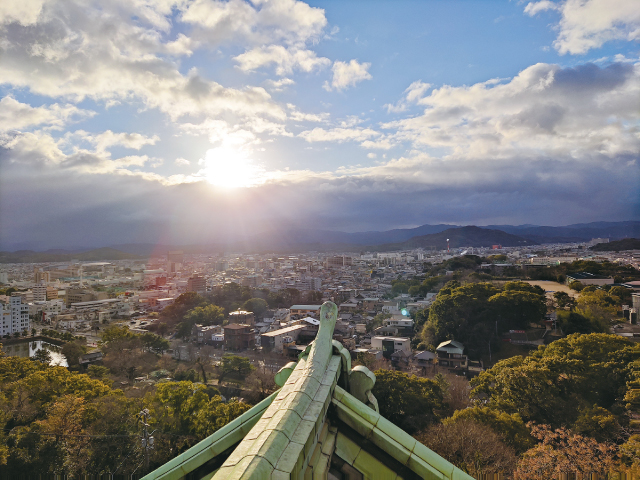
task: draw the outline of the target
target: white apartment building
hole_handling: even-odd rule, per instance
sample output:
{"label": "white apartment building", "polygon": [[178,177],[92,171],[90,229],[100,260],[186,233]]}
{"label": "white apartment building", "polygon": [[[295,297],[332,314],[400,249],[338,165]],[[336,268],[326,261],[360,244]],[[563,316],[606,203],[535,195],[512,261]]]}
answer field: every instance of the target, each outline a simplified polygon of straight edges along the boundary
{"label": "white apartment building", "polygon": [[44,283],[38,283],[40,284],[35,284],[31,289],[33,293],[33,301],[36,302],[45,301],[48,299],[46,298],[47,292],[47,285]]}
{"label": "white apartment building", "polygon": [[6,301],[0,300],[0,336],[9,335],[13,335],[16,331],[21,333],[25,330],[29,330],[30,326],[29,315],[29,308],[28,304],[23,304],[21,296],[12,296]]}

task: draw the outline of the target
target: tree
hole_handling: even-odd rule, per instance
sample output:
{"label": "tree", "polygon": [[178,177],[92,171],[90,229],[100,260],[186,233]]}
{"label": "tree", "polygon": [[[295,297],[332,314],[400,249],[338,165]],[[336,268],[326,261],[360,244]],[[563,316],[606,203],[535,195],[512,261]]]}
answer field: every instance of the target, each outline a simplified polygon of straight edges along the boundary
{"label": "tree", "polygon": [[184,317],[184,321],[192,327],[196,324],[199,324],[207,326],[212,325],[221,325],[225,317],[223,308],[212,304],[208,305],[196,307],[188,311]]}
{"label": "tree", "polygon": [[80,357],[86,352],[86,348],[82,345],[77,342],[67,342],[61,347],[61,352],[67,360],[67,364],[71,367],[79,365]]}
{"label": "tree", "polygon": [[254,368],[251,364],[248,358],[235,355],[224,355],[221,360],[219,375],[219,382],[222,382],[223,379],[230,376],[241,379],[247,376]]}
{"label": "tree", "polygon": [[553,478],[558,478],[560,474],[575,473],[581,475],[595,474],[605,479],[614,464],[616,449],[613,445],[598,442],[594,439],[581,436],[563,428],[553,429],[547,425],[530,425],[532,429],[532,435],[541,443],[524,453],[517,466],[514,477],[515,480],[539,480]]}
{"label": "tree", "polygon": [[516,454],[520,454],[533,446],[533,439],[530,434],[529,430],[518,413],[509,414],[486,406],[475,406],[456,411],[452,417],[445,419],[444,423],[454,423],[463,420],[471,420],[485,425],[489,427],[500,436],[504,443],[515,450]]}
{"label": "tree", "polygon": [[571,296],[567,293],[563,291],[554,292],[553,296],[558,307],[563,309],[567,307],[573,307],[575,304],[575,302]]}
{"label": "tree", "polygon": [[487,407],[510,414],[519,413],[525,422],[533,421],[539,424],[547,424],[554,428],[574,424],[585,407],[598,406],[611,411],[629,387],[626,382],[632,378],[629,365],[640,356],[640,345],[633,344],[620,336],[594,333],[586,335],[575,334],[542,347],[525,358],[517,356],[499,362],[492,368],[482,373],[471,381],[473,397],[483,394],[488,397]]}
{"label": "tree", "polygon": [[584,285],[580,282],[576,280],[570,282],[568,286],[573,290],[577,291],[581,291],[584,287]]}
{"label": "tree", "polygon": [[372,392],[378,400],[381,415],[398,425],[409,433],[413,433],[423,428],[437,420],[437,412],[444,407],[443,393],[439,384],[433,380],[403,373],[398,371],[375,370],[376,382]]}
{"label": "tree", "polygon": [[494,318],[497,318],[502,330],[521,329],[526,329],[530,327],[530,324],[538,323],[543,319],[546,312],[546,305],[544,295],[540,295],[529,291],[507,290],[505,285],[505,291],[489,298],[488,302],[493,311]]}
{"label": "tree", "polygon": [[576,333],[584,334],[593,333],[604,333],[608,331],[608,328],[606,324],[598,319],[590,319],[581,314],[576,311],[557,311],[557,318],[563,333],[568,335]]}
{"label": "tree", "polygon": [[247,311],[254,313],[256,317],[261,318],[263,314],[267,311],[268,307],[267,301],[261,298],[251,298],[244,303],[242,308]]}
{"label": "tree", "polygon": [[416,436],[420,442],[465,472],[479,479],[481,473],[502,473],[508,475],[515,467],[517,458],[513,449],[505,444],[497,433],[488,426],[469,419],[462,419],[455,422],[433,425]]}
{"label": "tree", "polygon": [[41,348],[35,352],[35,353],[32,358],[32,360],[40,362],[44,364],[49,365],[51,362],[51,355],[49,351],[45,349]]}

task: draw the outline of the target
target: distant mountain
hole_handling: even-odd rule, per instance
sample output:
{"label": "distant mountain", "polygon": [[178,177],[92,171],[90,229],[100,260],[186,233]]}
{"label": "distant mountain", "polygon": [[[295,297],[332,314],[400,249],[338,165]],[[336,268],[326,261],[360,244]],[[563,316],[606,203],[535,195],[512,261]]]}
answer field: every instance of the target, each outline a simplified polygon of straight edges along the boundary
{"label": "distant mountain", "polygon": [[62,253],[36,252],[29,250],[22,250],[14,252],[0,252],[0,263],[44,263],[67,262],[76,259],[82,261],[106,261],[130,259],[140,259],[142,257],[107,247],[76,253]]}
{"label": "distant mountain", "polygon": [[640,239],[636,238],[627,238],[621,240],[609,242],[610,243],[601,243],[597,244],[590,248],[593,251],[616,251],[616,252],[628,250],[640,250]]}
{"label": "distant mountain", "polygon": [[505,247],[509,247],[533,245],[535,243],[520,236],[510,234],[500,230],[483,228],[475,226],[467,226],[458,228],[451,228],[438,233],[414,237],[402,243],[390,244],[386,244],[378,247],[391,250],[434,247],[438,250],[447,249],[447,239],[449,239],[449,248],[470,247],[490,247],[493,245],[501,245]]}
{"label": "distant mountain", "polygon": [[[125,254],[143,257],[166,255],[168,251],[180,250],[188,254],[217,254],[225,252],[272,252],[277,253],[315,251],[323,252],[334,251],[377,250],[393,248],[413,248],[408,245],[434,245],[438,248],[445,248],[447,234],[452,242],[460,240],[460,246],[485,246],[494,244],[511,245],[527,245],[551,243],[568,243],[589,241],[594,238],[607,238],[614,240],[629,238],[640,238],[640,221],[624,221],[620,222],[596,222],[556,227],[526,224],[522,225],[492,225],[472,228],[487,231],[498,231],[515,237],[502,237],[498,234],[477,233],[458,237],[444,232],[470,227],[443,224],[431,225],[427,224],[413,228],[382,231],[350,232],[297,228],[293,229],[281,228],[252,234],[243,238],[235,237],[228,241],[208,244],[174,245],[147,243],[110,245],[110,249]],[[46,252],[36,252],[32,250],[23,250],[12,254],[0,252],[0,262],[6,263],[13,262],[17,258],[34,258],[37,260],[18,260],[23,261],[66,261],[74,258],[83,259],[82,254],[90,255],[88,260],[96,260],[94,252],[104,249],[92,250],[79,247],[53,249]],[[114,252],[108,257],[99,258],[107,260],[118,259]],[[428,236],[443,234],[438,237]]]}
{"label": "distant mountain", "polygon": [[637,238],[640,237],[640,221],[624,221],[622,222],[596,222],[570,225],[559,227],[527,225],[514,226],[508,225],[490,225],[485,227],[500,230],[527,238],[537,243],[563,243],[588,241],[594,238],[608,238],[612,240],[633,237]]}

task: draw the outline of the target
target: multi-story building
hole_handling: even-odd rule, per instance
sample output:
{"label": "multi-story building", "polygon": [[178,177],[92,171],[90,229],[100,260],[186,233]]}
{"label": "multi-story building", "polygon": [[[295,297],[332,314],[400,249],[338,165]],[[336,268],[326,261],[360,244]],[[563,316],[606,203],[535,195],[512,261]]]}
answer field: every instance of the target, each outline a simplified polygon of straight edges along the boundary
{"label": "multi-story building", "polygon": [[35,284],[39,284],[43,282],[46,283],[50,282],[50,274],[48,271],[44,271],[40,268],[36,267],[34,269],[34,282]]}
{"label": "multi-story building", "polygon": [[255,344],[255,334],[254,330],[250,325],[236,324],[229,324],[224,327],[224,342],[225,350],[236,351],[252,348]]}
{"label": "multi-story building", "polygon": [[33,286],[31,289],[33,293],[33,301],[37,302],[46,301],[47,299],[47,287],[43,280],[42,284],[41,282]]}
{"label": "multi-story building", "polygon": [[206,280],[204,276],[200,275],[195,275],[187,279],[187,292],[191,292],[204,293],[206,292]]}
{"label": "multi-story building", "polygon": [[22,332],[30,329],[29,312],[29,308],[28,304],[22,304],[22,296],[12,296],[5,300],[0,300],[0,336],[11,335],[17,332],[23,333]]}
{"label": "multi-story building", "polygon": [[46,300],[51,300],[58,299],[58,289],[52,286],[47,286],[46,291]]}

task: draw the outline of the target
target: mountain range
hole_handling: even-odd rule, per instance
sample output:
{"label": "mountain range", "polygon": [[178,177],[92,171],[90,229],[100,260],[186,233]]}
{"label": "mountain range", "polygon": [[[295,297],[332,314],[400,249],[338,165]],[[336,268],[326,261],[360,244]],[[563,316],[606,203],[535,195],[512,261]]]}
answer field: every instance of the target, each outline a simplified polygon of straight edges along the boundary
{"label": "mountain range", "polygon": [[516,225],[461,226],[444,224],[431,225],[427,224],[414,228],[348,233],[350,232],[303,229],[282,229],[257,233],[231,243],[214,243],[194,245],[169,245],[146,243],[120,244],[98,249],[76,247],[68,249],[61,248],[40,252],[25,250],[13,252],[0,252],[0,263],[41,262],[67,261],[74,259],[87,261],[98,260],[115,260],[129,258],[144,258],[154,255],[162,255],[172,250],[181,250],[187,253],[256,252],[295,253],[310,251],[348,251],[359,250],[382,251],[425,247],[446,248],[448,237],[450,248],[490,246],[496,244],[504,246],[520,246],[549,243],[563,243],[589,241],[594,238],[608,238],[612,241],[627,238],[640,238],[640,221],[624,221],[620,222],[597,222],[556,227],[531,225]]}

